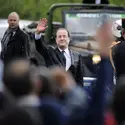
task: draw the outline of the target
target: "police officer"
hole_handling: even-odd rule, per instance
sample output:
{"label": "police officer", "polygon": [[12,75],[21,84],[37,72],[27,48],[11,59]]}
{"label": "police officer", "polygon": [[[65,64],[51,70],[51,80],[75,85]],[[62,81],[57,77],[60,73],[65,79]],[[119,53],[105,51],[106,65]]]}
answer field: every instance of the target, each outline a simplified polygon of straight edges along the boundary
{"label": "police officer", "polygon": [[120,20],[118,20],[114,22],[112,28],[112,32],[115,38],[115,41],[111,44],[110,49],[110,59],[116,75],[116,80],[120,79],[118,78],[125,75],[125,27],[123,27],[124,25],[123,26],[124,22],[124,19]]}

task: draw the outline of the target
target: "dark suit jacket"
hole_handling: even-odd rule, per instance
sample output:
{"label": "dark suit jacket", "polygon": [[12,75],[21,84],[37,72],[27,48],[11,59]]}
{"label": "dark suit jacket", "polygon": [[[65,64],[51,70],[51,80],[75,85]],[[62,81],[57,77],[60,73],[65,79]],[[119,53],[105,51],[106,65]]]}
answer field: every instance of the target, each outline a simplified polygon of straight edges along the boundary
{"label": "dark suit jacket", "polygon": [[[61,54],[61,53],[58,48],[54,48],[50,46],[46,46],[39,38],[39,40],[35,40],[36,50],[44,57],[47,68],[48,67],[52,66],[57,65],[61,67],[65,66],[64,65],[63,58]],[[71,59],[71,65],[69,69],[69,70],[72,74],[78,84],[82,85],[83,81],[83,61],[82,56],[77,53],[78,52],[73,52],[72,50],[68,50],[70,51]]]}
{"label": "dark suit jacket", "polygon": [[41,104],[40,111],[41,111],[43,115],[44,123],[46,125],[67,125],[68,121],[68,115],[69,114],[65,113],[64,108],[64,106],[60,104],[56,98],[52,96],[45,96],[41,98]]}
{"label": "dark suit jacket", "polygon": [[33,121],[28,113],[21,108],[22,107],[17,106],[15,99],[10,93],[9,91],[5,89],[4,92],[0,93],[0,124],[3,125],[34,125],[33,122]]}
{"label": "dark suit jacket", "polygon": [[[96,0],[83,0],[83,4],[95,4],[96,2]],[[101,4],[109,4],[109,1],[107,0],[101,0]]]}
{"label": "dark suit jacket", "polygon": [[125,62],[125,50],[124,52],[125,46],[125,41],[121,41],[120,43],[116,45],[111,48],[112,50],[112,57],[116,72],[116,74],[117,80],[121,75],[125,74],[125,70],[124,66]]}
{"label": "dark suit jacket", "polygon": [[12,60],[12,59],[19,58],[27,58],[29,55],[29,47],[30,49],[29,44],[29,39],[27,34],[25,34],[22,30],[21,31],[19,27],[16,31],[15,35],[11,37],[9,41],[7,46],[7,50],[5,51],[2,50],[1,55],[2,60],[4,60],[4,64],[5,63]]}
{"label": "dark suit jacket", "polygon": [[12,110],[7,112],[6,114],[2,114],[2,117],[0,117],[0,124],[3,125],[34,125],[32,120],[28,113],[23,110],[20,108],[13,108]]}

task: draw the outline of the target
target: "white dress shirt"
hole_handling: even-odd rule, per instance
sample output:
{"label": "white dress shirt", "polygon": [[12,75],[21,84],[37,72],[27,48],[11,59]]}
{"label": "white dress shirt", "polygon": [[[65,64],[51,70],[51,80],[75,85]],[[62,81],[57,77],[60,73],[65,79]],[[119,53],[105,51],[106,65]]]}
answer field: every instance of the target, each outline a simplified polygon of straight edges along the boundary
{"label": "white dress shirt", "polygon": [[66,57],[66,69],[65,67],[66,71],[70,68],[71,64],[71,57],[69,49],[67,48],[64,50],[59,49],[61,48],[57,48],[61,51],[60,52],[64,51],[65,59]]}
{"label": "white dress shirt", "polygon": [[21,97],[18,99],[17,100],[17,104],[21,106],[33,106],[37,107],[40,106],[40,99],[38,98],[39,97],[34,94],[29,94],[31,95],[28,95]]}
{"label": "white dress shirt", "polygon": [[101,2],[101,0],[96,0],[96,3],[94,4],[100,4]]}
{"label": "white dress shirt", "polygon": [[41,38],[42,34],[43,33],[37,34],[35,32],[35,39],[37,40]]}

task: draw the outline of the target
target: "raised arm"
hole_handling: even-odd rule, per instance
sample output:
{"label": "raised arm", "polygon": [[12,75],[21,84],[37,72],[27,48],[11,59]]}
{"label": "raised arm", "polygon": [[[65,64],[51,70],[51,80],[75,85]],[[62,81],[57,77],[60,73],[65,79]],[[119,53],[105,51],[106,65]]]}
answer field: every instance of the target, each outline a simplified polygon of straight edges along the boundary
{"label": "raised arm", "polygon": [[43,32],[46,30],[47,26],[47,19],[46,18],[42,18],[42,20],[41,18],[37,26],[35,34],[35,43],[36,49],[45,59],[48,58],[49,54],[47,46],[46,46],[41,38],[42,31]]}

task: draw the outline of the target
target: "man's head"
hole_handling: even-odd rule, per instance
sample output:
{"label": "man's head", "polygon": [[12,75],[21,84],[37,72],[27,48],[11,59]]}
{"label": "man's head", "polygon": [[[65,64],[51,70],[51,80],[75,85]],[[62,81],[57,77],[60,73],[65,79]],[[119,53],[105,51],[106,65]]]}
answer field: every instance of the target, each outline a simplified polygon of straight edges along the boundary
{"label": "man's head", "polygon": [[56,94],[57,98],[61,99],[59,100],[64,100],[68,92],[70,92],[70,91],[75,84],[75,79],[74,81],[72,74],[71,76],[70,72],[66,72],[63,68],[57,67],[51,67],[50,71],[52,78],[54,81],[54,83],[56,87]]}
{"label": "man's head", "polygon": [[55,82],[57,85],[58,86],[63,90],[65,90],[63,91],[67,90],[75,84],[75,79],[74,81],[73,77],[70,72],[67,72],[63,69],[59,67],[52,67],[51,70],[51,74],[53,78],[56,82]]}
{"label": "man's head", "polygon": [[4,67],[3,80],[5,87],[16,97],[18,97],[26,95],[32,92],[33,88],[33,78],[34,76],[32,75],[32,71],[31,71],[29,62],[25,60],[16,60],[14,61],[13,61]]}
{"label": "man's head", "polygon": [[13,12],[9,14],[8,19],[8,23],[10,28],[15,28],[19,26],[19,15],[15,12]]}
{"label": "man's head", "polygon": [[50,69],[43,67],[39,67],[39,79],[41,84],[41,88],[39,94],[40,92],[40,96],[47,96],[45,95],[49,96],[47,95],[55,96],[56,92],[57,92],[57,88],[54,80],[52,77],[50,70]]}
{"label": "man's head", "polygon": [[62,49],[66,49],[68,47],[70,40],[70,36],[68,31],[64,28],[59,28],[56,33],[56,42],[58,47]]}

